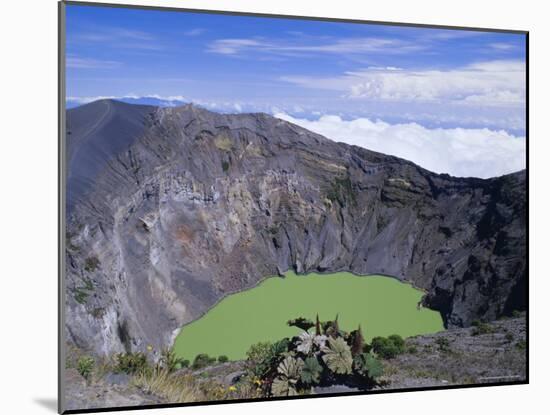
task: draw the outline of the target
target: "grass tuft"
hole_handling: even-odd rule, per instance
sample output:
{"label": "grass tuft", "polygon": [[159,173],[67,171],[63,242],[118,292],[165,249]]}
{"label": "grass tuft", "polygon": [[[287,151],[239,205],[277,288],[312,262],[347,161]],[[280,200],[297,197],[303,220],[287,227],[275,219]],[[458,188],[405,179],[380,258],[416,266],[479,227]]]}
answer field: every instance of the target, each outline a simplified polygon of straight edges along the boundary
{"label": "grass tuft", "polygon": [[168,402],[174,403],[187,402],[194,402],[203,400],[203,395],[199,388],[196,379],[190,374],[172,374],[166,369],[156,369],[148,373],[142,373],[134,376],[132,380],[132,384],[147,393],[153,394],[163,398]]}

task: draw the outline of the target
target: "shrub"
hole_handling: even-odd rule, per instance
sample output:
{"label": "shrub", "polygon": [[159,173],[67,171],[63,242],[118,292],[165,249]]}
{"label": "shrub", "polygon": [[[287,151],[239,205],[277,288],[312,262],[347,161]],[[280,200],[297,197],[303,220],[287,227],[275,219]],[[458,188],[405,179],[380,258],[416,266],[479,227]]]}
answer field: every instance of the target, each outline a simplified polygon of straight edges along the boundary
{"label": "shrub", "polygon": [[85,259],[84,268],[87,271],[92,272],[96,270],[99,266],[100,262],[97,256],[91,256]]}
{"label": "shrub", "polygon": [[185,359],[181,359],[176,365],[176,369],[183,369],[188,368],[191,363],[189,360]]}
{"label": "shrub", "polygon": [[388,340],[390,340],[395,345],[397,349],[399,354],[403,353],[405,350],[405,342],[401,336],[396,334],[395,334],[388,336]]}
{"label": "shrub", "polygon": [[450,345],[450,343],[448,339],[443,337],[439,337],[435,341],[438,346],[440,351],[444,352],[448,352],[451,350]]}
{"label": "shrub", "polygon": [[375,358],[372,354],[368,353],[363,353],[358,355],[354,358],[353,367],[356,373],[372,381],[382,375],[383,371],[383,367],[379,360]]}
{"label": "shrub", "polygon": [[328,347],[324,347],[321,351],[325,354],[321,357],[329,369],[336,374],[347,374],[351,373],[353,359],[350,348],[343,338],[340,337],[336,338],[328,338]]}
{"label": "shrub", "polygon": [[382,337],[376,337],[372,339],[371,345],[372,349],[376,354],[385,359],[389,359],[393,358],[399,354],[401,349],[397,346],[394,342],[388,338]]}
{"label": "shrub", "polygon": [[272,363],[274,356],[274,345],[268,342],[261,342],[251,346],[247,352],[247,361],[246,365],[249,371],[255,375],[259,377],[263,377],[270,371]]}
{"label": "shrub", "polygon": [[95,362],[93,358],[89,356],[83,356],[78,359],[77,364],[77,370],[81,376],[85,378],[87,380],[89,380],[90,376],[92,373],[94,365]]}
{"label": "shrub", "polygon": [[180,357],[177,357],[174,351],[170,349],[166,349],[162,351],[161,356],[159,363],[161,367],[168,371],[170,373],[176,370],[189,366],[189,360],[184,359]]}
{"label": "shrub", "polygon": [[192,365],[192,368],[196,370],[196,369],[200,369],[211,365],[216,362],[216,358],[208,356],[208,354],[198,354],[195,358]]}
{"label": "shrub", "polygon": [[323,369],[316,357],[307,357],[304,362],[304,364],[300,376],[300,380],[305,384],[309,385],[313,385],[319,383],[321,375]]}
{"label": "shrub", "polygon": [[511,333],[507,333],[505,336],[506,340],[509,342],[513,341],[514,339],[514,335]]}
{"label": "shrub", "polygon": [[326,198],[332,202],[332,203],[337,202],[343,207],[345,207],[348,200],[354,205],[356,205],[356,197],[351,180],[350,180],[349,176],[344,178],[336,178],[331,184],[326,194]]}
{"label": "shrub", "polygon": [[277,369],[278,377],[273,380],[271,391],[274,396],[292,396],[298,394],[297,383],[301,376],[304,365],[304,361],[301,359],[288,356],[278,365]]}
{"label": "shrub", "polygon": [[135,374],[148,372],[150,369],[147,359],[146,354],[139,352],[132,353],[118,354],[115,356],[116,362],[114,369],[115,372],[118,373]]}
{"label": "shrub", "polygon": [[273,358],[284,353],[288,351],[288,349],[290,342],[288,338],[284,338],[272,344],[271,349],[271,357]]}
{"label": "shrub", "polygon": [[218,362],[221,363],[225,363],[229,361],[228,357],[225,355],[220,355],[218,358]]}
{"label": "shrub", "polygon": [[407,353],[412,354],[416,354],[418,351],[417,347],[414,345],[410,345],[407,349]]}
{"label": "shrub", "polygon": [[311,328],[315,326],[314,322],[308,319],[301,317],[295,319],[287,321],[287,325],[297,327],[305,331],[307,331]]}
{"label": "shrub", "polygon": [[73,290],[74,296],[75,301],[79,303],[80,304],[86,304],[89,294],[81,289],[79,288],[77,288]]}
{"label": "shrub", "polygon": [[472,335],[476,336],[479,335],[493,333],[494,331],[493,327],[492,327],[488,324],[484,322],[481,322],[477,320],[474,320],[471,325],[475,327],[472,331]]}
{"label": "shrub", "polygon": [[94,286],[92,280],[88,278],[82,279],[83,285],[78,286],[73,289],[74,296],[75,300],[80,304],[85,304],[90,294],[94,290]]}
{"label": "shrub", "polygon": [[[334,320],[322,322],[317,317],[315,322],[304,318],[289,320],[288,324],[302,328],[304,331],[290,340],[286,338],[272,344],[265,342],[252,345],[248,351],[246,365],[247,372],[246,377],[251,379],[250,388],[263,396],[285,396],[306,394],[311,392],[312,385],[354,384],[361,383],[372,386],[376,383],[375,379],[382,375],[384,367],[374,354],[375,351],[385,357],[392,357],[405,351],[405,342],[399,335],[393,335],[387,338],[379,337],[374,339],[371,346],[365,343],[360,327],[350,333],[340,329],[337,315]],[[309,329],[313,329],[310,334]]]}

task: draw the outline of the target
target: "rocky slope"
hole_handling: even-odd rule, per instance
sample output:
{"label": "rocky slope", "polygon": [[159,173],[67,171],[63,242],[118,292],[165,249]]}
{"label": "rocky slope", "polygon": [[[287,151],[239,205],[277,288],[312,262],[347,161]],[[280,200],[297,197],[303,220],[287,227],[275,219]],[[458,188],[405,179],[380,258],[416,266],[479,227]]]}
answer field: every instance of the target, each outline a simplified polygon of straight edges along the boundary
{"label": "rocky slope", "polygon": [[[392,359],[383,360],[384,373],[373,390],[381,390],[440,387],[444,386],[522,382],[527,381],[526,319],[524,315],[516,318],[499,320],[478,328],[465,328],[453,329],[432,335],[418,336],[407,339],[404,353]],[[147,387],[141,386],[128,375],[109,372],[95,374],[87,383],[73,367],[66,370],[67,386],[67,409],[77,409],[174,403],[181,400],[171,401],[162,396],[152,393]],[[200,391],[212,391],[220,386],[225,390],[234,385],[242,390],[239,383],[246,375],[244,360],[210,366],[200,370],[181,369],[172,375],[186,379],[193,394],[187,393],[185,402],[193,402],[223,398],[212,395],[206,395]],[[313,387],[312,394],[362,392],[358,389],[345,385]],[[243,398],[254,399],[255,395],[250,393],[245,395],[224,396],[223,399]]]}
{"label": "rocky slope", "polygon": [[453,329],[432,335],[418,336],[406,339],[406,348],[408,352],[393,359],[384,362],[385,374],[380,380],[380,389],[397,389],[440,386],[516,382],[525,382],[527,378],[527,354],[526,317],[520,317],[495,321],[490,324],[484,324],[480,327]]}
{"label": "rocky slope", "polygon": [[434,174],[404,160],[336,142],[265,114],[221,115],[190,105],[174,108],[156,108],[103,100],[68,110],[68,213],[66,262],[67,280],[67,341],[102,355],[123,350],[142,350],[149,344],[158,349],[170,344],[180,326],[200,316],[226,294],[256,285],[261,279],[294,268],[297,272],[349,270],[358,274],[382,273],[409,281],[426,290],[425,304],[441,312],[447,327],[467,326],[476,318],[490,320],[525,307],[526,269],[526,179],[524,171],[488,180]]}

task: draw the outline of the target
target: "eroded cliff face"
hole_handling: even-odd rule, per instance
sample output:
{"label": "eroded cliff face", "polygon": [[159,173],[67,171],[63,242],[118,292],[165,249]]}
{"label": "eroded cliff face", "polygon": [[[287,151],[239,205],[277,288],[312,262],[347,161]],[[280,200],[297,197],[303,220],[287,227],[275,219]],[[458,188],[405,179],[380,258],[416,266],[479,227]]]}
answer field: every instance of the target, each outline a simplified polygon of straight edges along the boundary
{"label": "eroded cliff face", "polygon": [[[381,273],[412,282],[427,291],[425,304],[440,311],[448,327],[468,325],[474,318],[491,319],[525,307],[526,263],[526,190],[525,171],[489,180],[456,178],[433,174],[407,161],[333,141],[266,114],[221,115],[190,105],[177,108],[140,107],[107,100],[94,103],[68,111],[68,151],[71,157],[68,187],[79,188],[70,201],[67,231],[67,341],[103,354],[155,346],[156,350],[170,345],[180,326],[200,316],[226,294],[254,286],[265,277],[293,268],[299,273],[346,270],[361,274]],[[98,167],[80,172],[82,159],[103,160]],[[123,145],[112,144],[123,134]]]}

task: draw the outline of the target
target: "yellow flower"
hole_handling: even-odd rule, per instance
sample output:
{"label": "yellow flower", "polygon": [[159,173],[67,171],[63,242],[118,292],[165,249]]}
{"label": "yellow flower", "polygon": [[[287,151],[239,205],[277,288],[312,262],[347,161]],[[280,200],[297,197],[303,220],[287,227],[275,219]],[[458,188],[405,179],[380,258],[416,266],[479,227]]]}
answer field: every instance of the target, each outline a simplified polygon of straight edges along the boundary
{"label": "yellow flower", "polygon": [[151,352],[153,350],[153,346],[151,345],[147,345],[147,348],[146,346],[147,351]]}
{"label": "yellow flower", "polygon": [[238,389],[234,386],[230,386],[228,389],[229,391],[233,391],[232,392],[237,390]]}
{"label": "yellow flower", "polygon": [[257,378],[254,382],[255,384],[260,385],[263,383],[259,380]]}

